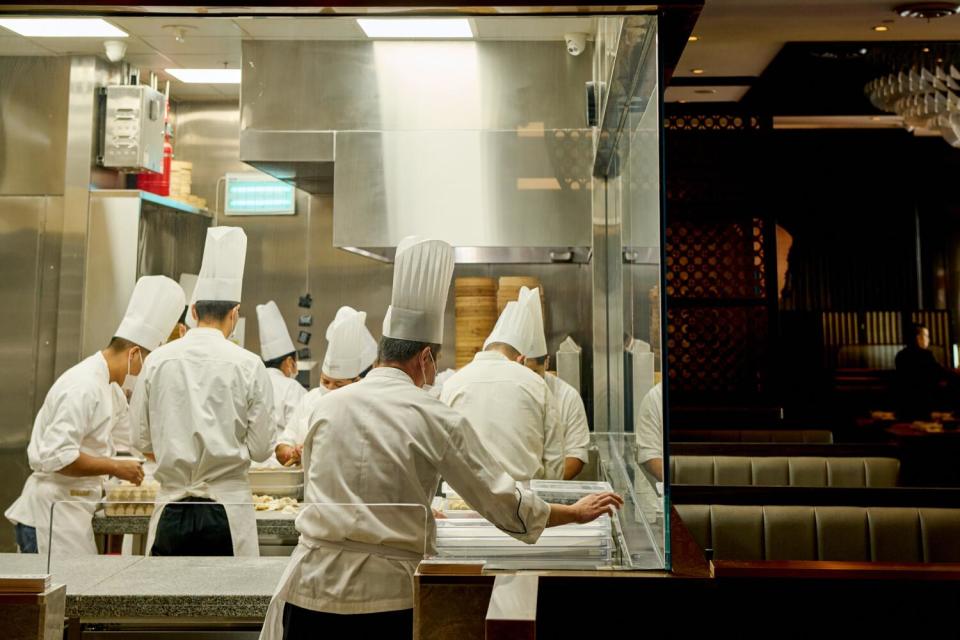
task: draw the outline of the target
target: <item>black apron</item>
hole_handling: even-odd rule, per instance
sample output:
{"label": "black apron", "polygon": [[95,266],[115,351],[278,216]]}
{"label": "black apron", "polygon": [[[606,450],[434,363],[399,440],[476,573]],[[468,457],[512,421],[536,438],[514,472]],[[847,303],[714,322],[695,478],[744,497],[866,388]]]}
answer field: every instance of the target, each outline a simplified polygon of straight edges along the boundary
{"label": "black apron", "polygon": [[[156,534],[150,554],[154,556],[234,556],[229,522],[225,508],[220,504],[205,498],[188,497],[165,506],[157,524]],[[208,504],[178,504],[187,502]]]}

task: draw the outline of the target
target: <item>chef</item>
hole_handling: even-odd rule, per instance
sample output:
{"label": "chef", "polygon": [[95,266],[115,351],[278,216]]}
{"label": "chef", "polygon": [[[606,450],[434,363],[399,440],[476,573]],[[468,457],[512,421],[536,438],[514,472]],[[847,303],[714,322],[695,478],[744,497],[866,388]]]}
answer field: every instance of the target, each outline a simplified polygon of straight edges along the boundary
{"label": "chef", "polygon": [[533,324],[533,338],[530,352],[525,354],[525,365],[544,379],[556,403],[559,420],[564,432],[564,462],[563,479],[568,480],[575,478],[588,460],[589,428],[584,403],[578,391],[572,386],[552,373],[548,373],[549,359],[546,341],[539,288],[531,290],[526,287],[521,287],[520,299],[530,312],[529,318]]}
{"label": "chef", "polygon": [[560,479],[563,475],[564,433],[557,414],[555,402],[544,380],[522,364],[533,340],[533,326],[528,301],[509,301],[484,346],[484,351],[477,353],[473,360],[444,383],[440,399],[465,416],[475,428],[482,442],[501,463],[515,480],[524,481],[535,478]]}
{"label": "chef", "polygon": [[[256,307],[258,319],[261,350],[261,355],[271,381],[274,401],[274,415],[279,433],[283,431],[291,422],[296,411],[307,392],[296,379],[298,369],[296,351],[281,313],[274,300]],[[276,448],[277,460],[281,465],[292,464],[300,459],[291,455],[290,446],[281,450],[279,443]]]}
{"label": "chef", "polygon": [[321,386],[307,393],[289,422],[282,425],[276,449],[277,459],[283,464],[299,462],[302,454],[302,446],[309,428],[308,419],[313,406],[326,393],[357,382],[370,370],[377,356],[377,343],[366,327],[366,313],[358,311],[348,306],[342,306],[328,327],[325,335],[328,344],[321,370]]}
{"label": "chef", "polygon": [[642,466],[659,481],[663,482],[663,415],[662,384],[658,383],[648,392],[641,402],[635,419],[636,445],[637,462]]}
{"label": "chef", "polygon": [[441,241],[407,238],[397,248],[391,304],[385,317],[377,367],[359,382],[326,395],[314,407],[304,453],[307,504],[295,522],[301,538],[271,603],[260,639],[265,640],[315,638],[319,632],[330,637],[412,637],[413,573],[424,551],[433,549],[436,528],[429,506],[442,476],[469,503],[492,522],[523,542],[535,542],[545,526],[590,521],[622,503],[615,494],[597,494],[570,506],[549,505],[516,484],[480,442],[469,421],[422,389],[435,380],[437,355],[443,336],[443,316],[453,265],[453,249]]}
{"label": "chef", "polygon": [[97,553],[91,522],[92,515],[102,495],[102,483],[107,475],[138,484],[144,479],[140,461],[111,459],[115,452],[113,433],[119,417],[125,415],[126,399],[121,388],[131,390],[147,356],[172,332],[183,305],[183,294],[176,282],[163,276],[144,276],[137,281],[124,317],[107,347],[67,370],[51,387],[36,418],[27,451],[32,474],[27,480],[21,496],[5,514],[17,529],[17,541],[21,551],[47,553],[50,548],[57,555],[92,555]]}
{"label": "chef", "polygon": [[200,273],[194,295],[197,301],[190,310],[198,325],[183,337],[155,351],[139,379],[131,402],[131,422],[141,451],[154,453],[157,464],[155,478],[160,484],[156,509],[150,521],[147,548],[152,555],[259,555],[256,521],[247,474],[251,460],[262,462],[272,454],[275,436],[272,385],[261,358],[227,340],[238,324],[247,239],[242,229],[233,227],[208,228]]}

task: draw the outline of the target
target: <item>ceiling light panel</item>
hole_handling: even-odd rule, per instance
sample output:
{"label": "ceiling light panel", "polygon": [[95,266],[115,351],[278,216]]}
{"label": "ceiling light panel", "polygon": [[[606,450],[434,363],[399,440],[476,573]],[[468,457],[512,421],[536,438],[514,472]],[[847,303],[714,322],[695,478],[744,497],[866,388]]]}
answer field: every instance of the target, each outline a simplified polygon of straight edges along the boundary
{"label": "ceiling light panel", "polygon": [[126,38],[129,34],[100,18],[0,18],[0,26],[25,37],[50,38]]}
{"label": "ceiling light panel", "polygon": [[185,69],[169,68],[164,70],[176,79],[189,84],[239,84],[241,80],[241,69]]}
{"label": "ceiling light panel", "polygon": [[357,23],[369,39],[469,39],[474,37],[469,20],[461,18],[453,19],[440,18],[436,19],[357,19]]}

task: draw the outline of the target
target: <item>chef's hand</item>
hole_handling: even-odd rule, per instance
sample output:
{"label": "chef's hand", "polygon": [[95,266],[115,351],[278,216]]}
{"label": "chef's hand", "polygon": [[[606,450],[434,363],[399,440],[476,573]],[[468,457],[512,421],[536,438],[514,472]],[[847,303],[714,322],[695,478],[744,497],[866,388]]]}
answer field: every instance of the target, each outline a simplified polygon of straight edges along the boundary
{"label": "chef's hand", "polygon": [[588,495],[582,498],[572,506],[574,511],[574,518],[576,523],[583,524],[588,523],[605,514],[613,516],[616,510],[623,506],[623,499],[615,493],[611,492],[602,492]]}
{"label": "chef's hand", "polygon": [[112,475],[120,479],[125,480],[139,486],[144,479],[144,475],[142,465],[139,461],[114,461],[114,466]]}
{"label": "chef's hand", "polygon": [[302,446],[292,446],[285,444],[279,444],[275,451],[278,462],[285,467],[300,462],[302,451]]}

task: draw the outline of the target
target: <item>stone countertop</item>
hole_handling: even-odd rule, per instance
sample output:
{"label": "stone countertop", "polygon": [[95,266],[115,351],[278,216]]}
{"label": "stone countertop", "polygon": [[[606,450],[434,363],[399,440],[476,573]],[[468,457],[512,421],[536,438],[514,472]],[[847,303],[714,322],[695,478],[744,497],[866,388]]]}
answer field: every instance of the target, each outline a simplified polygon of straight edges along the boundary
{"label": "stone countertop", "polygon": [[[92,556],[83,558],[54,558],[51,566],[52,582],[67,585],[67,616],[90,620],[116,620],[166,617],[261,620],[289,558],[218,558],[200,557],[156,558],[137,556]],[[0,554],[0,575],[46,573],[45,559],[25,554]]]}
{"label": "stone countertop", "polygon": [[[93,528],[95,535],[147,534],[150,520],[150,516],[106,516],[101,512],[97,512],[93,519]],[[274,511],[261,511],[256,513],[257,526],[259,535],[271,535],[283,537],[295,538],[299,535],[294,526],[296,515],[282,513]]]}
{"label": "stone countertop", "polygon": [[288,558],[274,558],[147,557],[76,595],[68,593],[68,614],[77,615],[85,619],[116,619],[169,617],[262,619],[282,573],[288,562]]}

